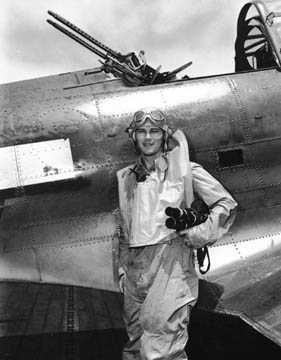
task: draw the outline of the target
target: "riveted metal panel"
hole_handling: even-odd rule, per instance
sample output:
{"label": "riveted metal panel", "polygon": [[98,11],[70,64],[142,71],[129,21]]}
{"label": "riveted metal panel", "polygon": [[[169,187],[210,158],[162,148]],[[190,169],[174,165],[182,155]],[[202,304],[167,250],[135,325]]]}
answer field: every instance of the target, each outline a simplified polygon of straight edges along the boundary
{"label": "riveted metal panel", "polygon": [[108,146],[108,142],[102,138],[97,140],[93,137],[91,137],[91,133],[88,133],[88,137],[83,142],[82,138],[79,143],[76,138],[72,144],[72,148],[73,156],[75,163],[75,167],[77,171],[82,170],[90,171],[97,167],[102,166],[108,166],[110,161],[109,157]]}
{"label": "riveted metal panel", "polygon": [[279,234],[281,231],[281,225],[280,221],[281,217],[281,207],[269,207],[265,208],[263,207],[247,210],[242,210],[237,213],[236,219],[230,231],[234,241],[254,239],[260,237],[271,235]]}
{"label": "riveted metal panel", "polygon": [[116,218],[111,214],[103,214],[96,216],[90,216],[55,219],[47,221],[38,222],[34,222],[15,227],[15,228],[7,227],[2,230],[3,248],[4,252],[17,251],[23,249],[30,249],[34,246],[39,247],[68,247],[83,244],[83,243],[107,241],[116,231]]}
{"label": "riveted metal panel", "polygon": [[0,148],[0,172],[1,176],[0,179],[0,190],[10,188],[16,187],[20,186],[20,177],[15,154],[15,148],[13,147],[6,147],[4,148]]}
{"label": "riveted metal panel", "polygon": [[[253,139],[258,141],[270,139],[268,140],[275,139],[275,138],[279,139],[281,135],[281,124],[280,119],[281,107],[281,103],[279,108],[275,105],[279,103],[279,97],[277,93],[273,91],[272,96],[272,104],[263,104],[262,109],[258,110],[253,107],[252,111],[249,117],[250,121],[250,125],[252,129]],[[278,88],[278,93],[280,90]],[[267,97],[268,100],[268,94]]]}
{"label": "riveted metal panel", "polygon": [[237,191],[247,191],[252,190],[255,188],[261,188],[262,184],[259,176],[256,169],[245,166],[238,166],[220,171],[218,171],[218,178],[230,192]]}
{"label": "riveted metal panel", "polygon": [[[116,289],[117,270],[116,263],[118,258],[117,219],[115,214],[100,214],[96,216],[92,216],[63,219],[53,219],[52,221],[36,222],[21,225],[16,228],[7,227],[1,230],[2,250],[0,270],[2,280],[6,277],[15,280],[20,279],[24,280],[89,286],[104,289]],[[18,264],[11,270],[13,262]]]}
{"label": "riveted metal panel", "polygon": [[281,158],[280,154],[281,150],[281,139],[277,139],[279,140],[274,140],[262,142],[257,143],[253,145],[253,150],[256,157],[256,161],[264,186],[275,186],[280,184],[280,175],[279,177],[281,166]]}
{"label": "riveted metal panel", "polygon": [[249,267],[253,262],[257,262],[261,260],[265,260],[266,257],[274,257],[281,248],[281,232],[275,234],[264,236],[258,236],[258,238],[247,241],[239,242],[237,243],[237,247],[239,252],[241,256]]}
{"label": "riveted metal panel", "polygon": [[190,83],[180,84],[176,86],[165,89],[164,96],[167,107],[167,111],[168,117],[173,124],[180,127],[184,124],[183,128],[190,142],[190,145],[200,151],[206,149],[212,150],[214,148],[241,144],[245,143],[242,123],[239,121],[240,117],[240,109],[233,94],[233,91],[227,79],[211,79],[197,80]]}
{"label": "riveted metal panel", "polygon": [[136,111],[143,107],[147,106],[151,106],[163,108],[164,103],[161,88],[155,88],[148,88],[144,91],[140,90],[130,91],[125,91],[118,93],[114,94],[114,96],[103,97],[101,96],[96,96],[98,103],[101,118],[117,118],[126,115],[132,115]]}
{"label": "riveted metal panel", "polygon": [[[69,136],[73,134],[77,136],[77,141],[83,139],[87,131],[90,131],[92,138],[99,139],[102,135],[96,106],[92,96],[74,96],[69,96],[46,99],[40,101],[40,106],[38,106],[38,101],[36,97],[27,104],[11,105],[11,111],[7,111],[4,120],[0,125],[0,132],[10,139],[9,145],[12,145],[34,141],[39,138],[41,140],[47,140]],[[7,138],[0,138],[0,144],[7,144]]]}
{"label": "riveted metal panel", "polygon": [[233,78],[236,85],[236,91],[241,101],[246,107],[247,121],[252,141],[271,139],[277,138],[281,136],[281,126],[280,117],[281,109],[280,96],[281,84],[280,86],[281,73],[275,69],[270,71],[248,73],[243,77],[237,77]]}
{"label": "riveted metal panel", "polygon": [[281,187],[280,180],[279,178],[279,183],[274,185],[271,185],[269,184],[264,191],[266,192],[266,194],[267,202],[268,206],[276,207],[277,208],[281,206]]}
{"label": "riveted metal panel", "polygon": [[242,132],[241,126],[239,123],[227,118],[220,120],[218,118],[214,121],[208,121],[208,117],[203,124],[201,120],[197,122],[191,120],[183,129],[190,141],[193,147],[195,147],[201,150],[212,150],[216,148],[222,148],[232,146],[243,146],[245,142],[244,136]]}
{"label": "riveted metal panel", "polygon": [[206,112],[209,107],[212,108],[215,104],[212,102],[215,100],[224,104],[231,103],[231,90],[227,83],[224,79],[204,79],[203,81],[197,80],[191,82],[179,83],[171,87],[167,87],[163,89],[164,95],[165,100],[167,104],[167,110],[173,110],[174,107],[180,108],[184,107],[189,110],[188,112],[190,116],[195,115],[200,107],[204,106],[204,112]]}
{"label": "riveted metal panel", "polygon": [[30,227],[21,227],[7,228],[3,228],[1,225],[0,235],[1,233],[2,247],[2,253],[9,253],[10,251],[17,250],[32,249],[33,245],[33,239],[32,232]]}
{"label": "riveted metal panel", "polygon": [[256,156],[256,163],[259,168],[265,168],[265,171],[268,167],[273,166],[280,165],[281,163],[281,155],[280,157],[281,149],[281,138],[277,139],[275,139],[259,142],[254,143],[252,146],[254,152]]}
{"label": "riveted metal panel", "polygon": [[258,209],[264,207],[269,206],[271,205],[269,201],[268,200],[268,196],[266,191],[260,187],[256,187],[258,188],[247,188],[241,189],[237,188],[232,194],[235,199],[238,203],[239,205],[239,209],[246,210],[250,210],[258,208]]}
{"label": "riveted metal panel", "polygon": [[39,195],[32,194],[32,192],[36,193],[36,189],[33,188],[29,189],[30,195],[5,200],[5,207],[2,213],[1,220],[1,228],[14,228],[21,227],[25,225],[32,225],[36,226],[37,223],[53,221],[61,219],[69,219],[81,216],[81,217],[104,212],[111,212],[118,206],[114,202],[114,192],[116,195],[116,183],[115,176],[109,173],[108,169],[102,168],[96,173],[89,175],[70,183],[62,183],[61,186],[54,182],[53,187],[42,188],[42,184],[38,189]]}
{"label": "riveted metal panel", "polygon": [[21,184],[23,186],[72,178],[75,176],[71,151],[70,146],[69,139],[61,139],[59,140],[55,140],[43,142],[20,145],[15,147],[16,156]]}
{"label": "riveted metal panel", "polygon": [[[108,241],[97,242],[85,244],[79,246],[67,247],[55,249],[40,248],[37,252],[39,265],[42,272],[42,280],[47,283],[62,283],[62,279],[65,284],[77,285],[91,287],[99,289],[107,289],[116,290],[117,286],[114,282],[114,277],[115,279],[113,264],[114,264],[116,270],[116,264],[113,263],[113,249],[112,240],[108,238]],[[73,265],[70,268],[69,264]]]}
{"label": "riveted metal panel", "polygon": [[79,246],[85,243],[105,242],[109,241],[116,231],[117,226],[116,223],[116,218],[113,214],[102,213],[95,216],[94,215],[85,217],[75,217],[67,219],[62,219],[55,221],[36,224],[32,229],[32,235],[34,239],[33,244],[39,247],[49,247],[47,246],[64,247]]}
{"label": "riveted metal panel", "polygon": [[69,140],[59,139],[61,140],[57,140],[14,146],[16,147],[1,148],[0,151],[1,158],[0,163],[1,170],[5,176],[0,181],[0,189],[10,188],[18,186],[23,186],[71,178],[75,177],[72,158],[69,142]]}
{"label": "riveted metal panel", "polygon": [[7,280],[12,281],[21,280],[19,281],[26,280],[36,282],[41,282],[41,278],[39,270],[38,271],[36,256],[34,251],[26,251],[22,250],[21,252],[14,252],[1,254],[0,268],[1,280],[3,281]]}

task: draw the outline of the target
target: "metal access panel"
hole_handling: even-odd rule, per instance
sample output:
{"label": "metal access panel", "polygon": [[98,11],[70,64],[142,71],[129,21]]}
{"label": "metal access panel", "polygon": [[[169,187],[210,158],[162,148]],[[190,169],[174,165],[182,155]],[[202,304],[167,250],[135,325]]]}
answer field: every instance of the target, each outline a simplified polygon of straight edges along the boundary
{"label": "metal access panel", "polygon": [[2,175],[0,179],[0,190],[17,187],[38,184],[66,179],[75,178],[74,167],[69,139],[59,139],[40,142],[0,148],[0,174]]}

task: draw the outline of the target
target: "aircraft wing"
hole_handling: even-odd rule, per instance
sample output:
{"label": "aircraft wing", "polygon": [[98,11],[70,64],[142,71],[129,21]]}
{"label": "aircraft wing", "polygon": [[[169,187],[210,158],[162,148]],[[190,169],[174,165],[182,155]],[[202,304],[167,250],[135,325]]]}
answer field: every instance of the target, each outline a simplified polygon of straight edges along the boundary
{"label": "aircraft wing", "polygon": [[[228,238],[222,239],[217,245],[210,247],[211,271],[200,279],[200,295],[198,303],[199,308],[207,310],[213,310],[223,314],[237,316],[257,330],[281,346],[281,261],[281,242],[279,218],[281,214],[276,214],[275,220],[278,225],[274,227],[274,218],[265,211],[260,209],[251,213],[242,211],[238,212],[237,220],[234,225]],[[239,241],[232,241],[238,237]]]}

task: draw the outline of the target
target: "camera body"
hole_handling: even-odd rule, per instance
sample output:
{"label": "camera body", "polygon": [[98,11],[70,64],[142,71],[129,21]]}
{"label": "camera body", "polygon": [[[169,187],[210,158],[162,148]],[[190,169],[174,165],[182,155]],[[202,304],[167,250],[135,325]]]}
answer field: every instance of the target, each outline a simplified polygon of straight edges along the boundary
{"label": "camera body", "polygon": [[174,229],[178,232],[200,224],[206,221],[208,217],[209,213],[209,209],[206,203],[201,199],[195,199],[192,203],[190,208],[184,208],[186,209],[167,207],[164,213],[169,217],[166,221],[166,227],[170,229]]}

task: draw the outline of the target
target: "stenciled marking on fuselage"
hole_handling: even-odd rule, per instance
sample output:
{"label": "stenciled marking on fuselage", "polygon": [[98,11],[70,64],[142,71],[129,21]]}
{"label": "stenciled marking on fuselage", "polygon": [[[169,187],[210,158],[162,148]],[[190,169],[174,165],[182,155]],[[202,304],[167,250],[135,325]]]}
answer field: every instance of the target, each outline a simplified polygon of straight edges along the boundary
{"label": "stenciled marking on fuselage", "polygon": [[74,178],[75,176],[74,167],[69,139],[59,139],[53,140],[19,145],[0,148],[0,172],[6,175],[0,179],[0,190],[17,187],[43,183]]}

